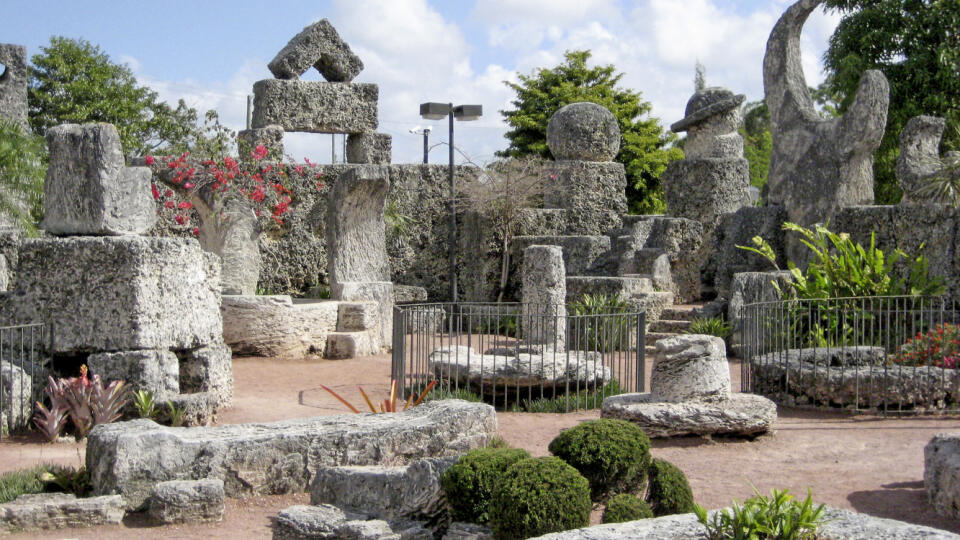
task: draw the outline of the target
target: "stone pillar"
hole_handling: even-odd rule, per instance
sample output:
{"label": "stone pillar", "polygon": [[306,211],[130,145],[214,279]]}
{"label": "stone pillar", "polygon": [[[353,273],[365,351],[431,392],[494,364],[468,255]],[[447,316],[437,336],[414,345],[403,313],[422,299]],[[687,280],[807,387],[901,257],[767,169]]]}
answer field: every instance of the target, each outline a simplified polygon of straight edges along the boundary
{"label": "stone pillar", "polygon": [[523,339],[526,345],[537,345],[556,352],[565,351],[566,333],[566,275],[561,248],[557,246],[533,245],[526,248],[523,253],[522,290],[522,321]]}
{"label": "stone pillar", "polygon": [[27,92],[29,76],[27,60],[26,47],[12,44],[0,44],[0,64],[7,67],[5,71],[0,70],[0,118],[19,126],[26,132],[29,128],[28,121],[28,109]]}
{"label": "stone pillar", "polygon": [[239,159],[247,161],[251,160],[251,153],[257,146],[261,145],[267,148],[268,152],[268,159],[272,160],[281,161],[284,153],[283,136],[284,132],[282,127],[278,125],[268,125],[264,127],[244,130],[239,131],[237,135],[238,153]]}
{"label": "stone pillar", "polygon": [[660,340],[656,344],[656,353],[651,378],[651,392],[653,401],[674,402],[681,402],[698,399],[725,399],[729,397],[731,389],[731,382],[723,339],[715,336],[690,334]]}
{"label": "stone pillar", "polygon": [[347,138],[347,144],[346,155],[348,163],[365,164],[377,164],[390,165],[391,159],[392,137],[388,134],[372,132],[365,132],[358,134],[349,134]]}
{"label": "stone pillar", "polygon": [[947,121],[943,118],[928,116],[917,116],[909,120],[901,133],[899,140],[900,151],[897,159],[896,176],[903,193],[900,204],[924,202],[933,202],[949,204],[949,201],[938,200],[935,195],[926,188],[928,178],[938,174],[950,175],[952,171],[946,170],[960,162],[960,154],[950,151],[941,158],[939,148],[943,132]]}

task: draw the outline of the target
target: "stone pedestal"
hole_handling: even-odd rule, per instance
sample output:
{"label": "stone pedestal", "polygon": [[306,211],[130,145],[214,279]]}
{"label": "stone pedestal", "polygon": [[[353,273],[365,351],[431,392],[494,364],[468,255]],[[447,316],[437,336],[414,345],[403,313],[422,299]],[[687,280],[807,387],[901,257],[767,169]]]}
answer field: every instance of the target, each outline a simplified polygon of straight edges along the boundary
{"label": "stone pedestal", "polygon": [[564,232],[571,235],[602,235],[623,225],[621,216],[627,212],[625,189],[626,185],[625,169],[622,164],[611,162],[557,161],[545,165],[541,174],[545,175],[544,207],[549,208],[566,210],[566,228]]}
{"label": "stone pedestal", "polygon": [[557,246],[539,245],[531,245],[524,250],[523,261],[522,292],[522,316],[521,320],[524,343],[530,346],[541,346],[547,349],[559,352],[565,350],[566,334],[566,275],[561,248]]}

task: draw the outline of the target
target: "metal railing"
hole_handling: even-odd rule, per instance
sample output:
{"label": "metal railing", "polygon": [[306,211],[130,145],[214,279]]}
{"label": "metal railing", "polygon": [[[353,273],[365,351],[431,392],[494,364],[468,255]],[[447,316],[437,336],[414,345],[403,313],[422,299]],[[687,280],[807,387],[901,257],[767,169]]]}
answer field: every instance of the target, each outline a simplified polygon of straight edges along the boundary
{"label": "metal railing", "polygon": [[743,337],[741,382],[743,391],[765,395],[784,405],[839,408],[854,411],[901,414],[960,412],[960,309],[952,299],[936,297],[893,296],[883,297],[800,299],[749,304],[741,312]]}
{"label": "metal railing", "polygon": [[40,399],[47,372],[41,350],[44,343],[45,331],[44,324],[34,324],[0,327],[0,425],[0,438],[28,426],[33,415],[34,404]]}
{"label": "metal railing", "polygon": [[395,306],[391,379],[399,381],[405,395],[422,389],[435,379],[440,395],[486,401],[501,409],[536,410],[537,403],[551,402],[552,410],[570,410],[599,407],[604,397],[627,392],[639,392],[645,389],[645,366],[644,348],[645,312],[628,309],[614,309],[588,315],[570,315],[564,306],[525,305],[517,303],[433,303]]}

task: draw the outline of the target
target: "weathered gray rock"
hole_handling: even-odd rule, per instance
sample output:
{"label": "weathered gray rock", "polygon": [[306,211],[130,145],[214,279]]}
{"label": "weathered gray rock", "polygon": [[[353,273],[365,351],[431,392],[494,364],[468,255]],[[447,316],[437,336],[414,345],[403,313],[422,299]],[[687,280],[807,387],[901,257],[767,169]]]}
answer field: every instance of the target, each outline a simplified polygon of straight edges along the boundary
{"label": "weathered gray rock", "polygon": [[144,390],[152,392],[156,400],[161,403],[180,392],[180,372],[179,361],[176,354],[168,350],[138,350],[113,353],[92,353],[87,359],[87,364],[91,373],[99,375],[105,381],[122,380],[129,384],[132,391]]}
{"label": "weathered gray rock", "polygon": [[224,295],[222,299],[223,338],[234,354],[245,355],[296,358],[322,353],[328,334],[336,330],[339,306],[338,302],[332,301],[299,299],[295,301],[286,295],[252,296],[236,296]]}
{"label": "weathered gray rock", "polygon": [[428,359],[428,367],[439,380],[451,380],[485,394],[499,394],[520,388],[536,387],[555,388],[585,388],[609,382],[612,376],[611,370],[603,365],[602,354],[596,352],[539,350],[531,348],[507,349],[492,349],[481,355],[468,346],[444,346],[432,352]]}
{"label": "weathered gray rock", "polygon": [[73,494],[58,493],[38,494],[22,495],[13,501],[0,505],[0,534],[9,534],[17,532],[69,528],[82,528],[108,524],[120,524],[124,514],[123,499],[118,495],[84,498],[78,499]]}
{"label": "weathered gray rock", "polygon": [[566,275],[561,248],[555,246],[533,245],[524,249],[522,283],[522,326],[524,343],[533,346],[544,346],[560,353],[564,350],[566,338]]}
{"label": "weathered gray rock", "polygon": [[358,520],[348,521],[339,526],[336,532],[336,538],[344,540],[401,540],[401,535],[395,533],[388,522],[381,520],[373,519],[375,520]]}
{"label": "weathered gray rock", "polygon": [[326,234],[330,283],[389,281],[390,273],[385,241],[384,206],[389,187],[389,171],[383,166],[368,165],[353,168],[341,175],[331,193],[327,214]]}
{"label": "weathered gray rock", "polygon": [[943,530],[890,519],[875,517],[867,514],[854,512],[850,510],[830,507],[826,507],[824,513],[824,522],[817,534],[825,540],[892,540],[907,539],[940,540],[957,540],[959,535]]}
{"label": "weathered gray rock", "polygon": [[331,284],[331,296],[337,300],[351,302],[373,302],[379,309],[379,336],[372,331],[366,333],[372,341],[371,348],[375,350],[384,347],[388,347],[392,344],[393,320],[393,283],[386,281],[372,281],[370,282],[344,282]]}
{"label": "weathered gray rock", "polygon": [[251,153],[255,150],[257,146],[264,146],[268,151],[268,156],[277,160],[282,160],[284,155],[284,150],[283,139],[284,131],[282,127],[278,125],[268,125],[260,128],[241,130],[237,132],[238,155],[241,160],[247,160],[252,159]]}
{"label": "weathered gray rock", "polygon": [[377,85],[366,83],[346,83],[267,79],[254,83],[254,107],[252,128],[263,128],[269,125],[278,125],[287,132],[332,133],[362,133],[376,130],[378,123],[378,113],[377,104],[379,91]]}
{"label": "weathered gray rock", "polygon": [[111,235],[140,234],[150,229],[156,221],[156,208],[150,193],[150,169],[143,167],[125,167],[119,135],[112,124],[65,124],[48,129],[46,136],[50,157],[44,189],[44,218],[42,227],[53,235]]}
{"label": "weathered gray rock", "polygon": [[755,394],[733,393],[726,398],[703,399],[680,402],[664,402],[656,399],[652,393],[614,395],[604,400],[601,411],[601,417],[627,420],[640,426],[649,437],[656,438],[689,435],[759,435],[769,431],[777,417],[775,404],[767,398]]}
{"label": "weathered gray rock", "polygon": [[394,303],[397,304],[420,303],[426,302],[428,298],[428,294],[425,288],[416,286],[394,284]]}
{"label": "weathered gray rock", "polygon": [[[182,393],[172,396],[167,400],[182,411],[183,425],[189,427],[212,425],[222,403],[222,398],[211,392],[195,392],[193,393]],[[169,407],[161,407],[158,416],[157,421],[169,422],[171,419]]]}
{"label": "weathered gray rock", "polygon": [[11,292],[0,293],[0,318],[11,324],[43,322],[51,324],[57,329],[51,336],[51,353],[128,351],[142,349],[190,349],[221,341],[222,327],[220,314],[219,269],[210,264],[195,240],[123,236],[119,237],[84,237],[32,239],[22,243],[17,277]]}
{"label": "weathered gray rock", "polygon": [[669,215],[696,220],[705,225],[704,234],[709,235],[723,214],[734,212],[747,205],[749,201],[749,163],[744,157],[740,156],[722,158],[712,157],[678,160],[669,163],[662,177],[665,198]]}
{"label": "weathered gray rock", "polygon": [[398,467],[370,466],[338,467],[322,467],[317,470],[311,482],[311,504],[332,504],[341,508],[365,513],[380,519],[405,519],[420,520],[436,524],[447,519],[446,499],[440,484],[440,476],[458,459],[458,457],[419,459],[408,466]]}
{"label": "weathered gray rock", "polygon": [[32,377],[20,365],[5,361],[1,361],[0,366],[0,411],[4,415],[0,424],[0,429],[6,429],[12,431],[28,425],[30,421],[32,410],[33,382]]}
{"label": "weathered gray rock", "polygon": [[626,176],[622,164],[610,162],[595,162],[563,160],[545,164],[541,174],[545,175],[544,208],[567,209],[565,234],[598,236],[606,234],[609,230],[619,228],[622,224],[622,216],[627,210],[625,190],[626,186]]}
{"label": "weathered gray rock", "polygon": [[230,349],[224,342],[218,341],[201,347],[180,352],[179,384],[181,393],[207,393],[214,397],[217,408],[231,404],[233,393],[232,354]]}
{"label": "weathered gray rock", "polygon": [[[280,511],[276,518],[273,533],[273,540],[303,540],[332,539],[337,538],[336,531],[340,526],[348,521],[348,517],[343,510],[335,506],[326,504],[318,505],[298,505],[289,507]],[[355,515],[349,519],[355,519]]]}
{"label": "weathered gray rock", "polygon": [[940,433],[931,439],[924,449],[924,482],[929,502],[939,514],[955,519],[960,517],[960,433]]}
{"label": "weathered gray rock", "polygon": [[347,138],[347,145],[346,154],[348,163],[363,164],[378,164],[389,165],[391,161],[392,136],[388,134],[371,132],[365,132],[358,134],[349,134]]}
{"label": "weathered gray rock", "polygon": [[929,116],[918,116],[910,119],[900,134],[899,143],[900,151],[897,158],[896,175],[899,184],[904,193],[901,203],[914,202],[936,202],[945,203],[950,201],[938,200],[926,185],[931,177],[937,174],[951,174],[944,169],[947,165],[938,153],[942,134],[946,126],[946,119]]}
{"label": "weathered gray rock", "polygon": [[611,162],[619,151],[621,134],[616,117],[607,109],[599,104],[587,102],[578,102],[566,105],[555,112],[550,118],[547,128],[547,144],[555,160],[570,160],[604,162]]}
{"label": "weathered gray rock", "polygon": [[[653,215],[651,216],[629,216],[627,227],[629,235],[630,249],[636,254],[640,254],[642,250],[660,250],[668,255],[669,259],[672,287],[668,292],[673,293],[676,301],[696,301],[700,299],[701,259],[700,251],[704,243],[704,225],[697,220]],[[648,311],[648,321],[656,320]]]}
{"label": "weathered gray rock", "polygon": [[715,336],[688,334],[660,340],[656,343],[656,353],[651,378],[651,392],[653,400],[677,403],[695,399],[723,398],[730,394],[730,377],[723,339]]}
{"label": "weathered gray rock", "polygon": [[325,18],[306,27],[289,41],[285,46],[267,66],[272,74],[279,79],[297,79],[313,65],[328,82],[350,82],[364,67],[360,59],[340,37],[335,28]]}
{"label": "weathered gray rock", "polygon": [[7,68],[0,75],[0,118],[19,126],[25,131],[29,129],[28,120],[28,107],[27,90],[29,79],[29,72],[26,46],[0,43],[0,63]]}
{"label": "weathered gray rock", "polygon": [[785,241],[782,226],[787,219],[785,208],[780,206],[756,207],[747,206],[729,214],[722,215],[719,223],[714,230],[712,235],[705,240],[711,244],[712,254],[707,266],[708,281],[712,281],[719,296],[731,298],[731,282],[735,274],[746,272],[762,272],[774,270],[773,266],[761,256],[739,249],[738,245],[754,247],[752,237],[759,236],[769,243],[782,267],[787,266],[784,251]]}
{"label": "weathered gray rock", "polygon": [[[864,73],[853,102],[842,117],[822,120],[816,112],[804,77],[800,52],[800,35],[804,21],[823,0],[799,0],[786,10],[771,32],[764,60],[764,86],[766,103],[770,111],[773,146],[770,162],[768,204],[785,206],[790,221],[804,225],[829,221],[841,207],[870,204],[874,201],[872,168],[874,151],[878,148],[884,131],[889,100],[889,86],[881,71],[869,70]],[[806,249],[798,242],[788,241],[788,256],[795,261],[806,261]]]}
{"label": "weathered gray rock", "polygon": [[446,533],[443,537],[443,540],[493,540],[495,537],[492,529],[485,526],[471,523],[459,522],[454,522],[450,524]]}
{"label": "weathered gray rock", "polygon": [[96,494],[120,493],[129,509],[142,508],[155,484],[166,480],[223,479],[226,496],[296,492],[305,490],[313,474],[320,467],[355,465],[404,465],[421,458],[457,455],[486,444],[496,435],[496,416],[492,406],[455,400],[428,402],[401,413],[327,416],[258,424],[244,424],[197,428],[166,428],[146,419],[96,426],[88,437],[86,464]]}
{"label": "weathered gray rock", "polygon": [[[611,238],[607,236],[562,235],[564,236],[514,236],[511,246],[511,264],[516,267],[510,274],[522,275],[523,251],[530,246],[537,245],[560,246],[562,253],[563,263],[566,274],[573,276],[579,276],[588,275],[592,268],[602,264],[604,256],[611,250]],[[522,283],[518,280],[517,287],[522,287]]]}
{"label": "weathered gray rock", "polygon": [[222,480],[216,479],[202,479],[200,480],[178,480],[162,482],[154,486],[149,502],[149,514],[154,521],[164,524],[187,523],[220,522],[223,518],[224,512],[224,485]]}
{"label": "weathered gray rock", "polygon": [[229,219],[209,219],[202,222],[199,227],[199,239],[207,249],[214,247],[221,260],[221,290],[224,295],[255,295],[262,264],[258,241],[261,234],[261,228],[253,211],[244,203],[228,203],[225,213]]}
{"label": "weathered gray rock", "polygon": [[743,343],[743,323],[745,315],[743,311],[745,305],[762,302],[771,302],[780,300],[781,296],[777,289],[787,291],[788,283],[793,281],[793,275],[788,271],[774,271],[772,272],[744,272],[734,274],[730,291],[729,302],[727,310],[727,320],[731,327],[731,333],[730,340],[732,349],[739,354]]}

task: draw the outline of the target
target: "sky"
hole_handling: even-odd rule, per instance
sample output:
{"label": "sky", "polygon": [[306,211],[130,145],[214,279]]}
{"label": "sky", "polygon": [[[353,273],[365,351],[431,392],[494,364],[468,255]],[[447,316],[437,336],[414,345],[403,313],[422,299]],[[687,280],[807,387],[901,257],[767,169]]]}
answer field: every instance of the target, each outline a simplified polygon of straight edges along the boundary
{"label": "sky", "polygon": [[[727,87],[751,101],[762,99],[762,60],[770,29],[793,0],[280,0],[270,3],[241,0],[166,0],[158,3],[121,0],[4,0],[4,21],[0,28],[0,42],[27,45],[29,56],[39,53],[53,35],[84,39],[98,46],[116,62],[128,64],[140,83],[157,91],[161,98],[175,105],[179,98],[202,112],[214,108],[230,129],[245,128],[247,97],[255,81],[272,77],[266,64],[301,28],[326,17],[366,66],[354,81],[379,84],[379,131],[393,136],[393,163],[422,162],[422,136],[410,133],[413,128],[431,126],[430,145],[447,142],[447,122],[420,119],[419,103],[430,101],[483,105],[483,118],[472,122],[456,122],[455,147],[477,164],[487,163],[508,144],[500,110],[511,109],[514,92],[503,83],[540,68],[559,65],[566,50],[591,49],[593,64],[613,64],[623,76],[620,85],[640,92],[664,128],[682,118],[685,106],[693,91],[695,62],[705,65],[707,85]],[[823,80],[821,58],[840,16],[817,9],[804,27],[801,49],[808,85],[814,86]],[[295,158],[327,163],[343,159],[342,139],[320,134],[286,134],[285,151]],[[446,163],[448,150],[442,143],[430,151],[430,162]],[[323,80],[312,68],[304,80]]]}

